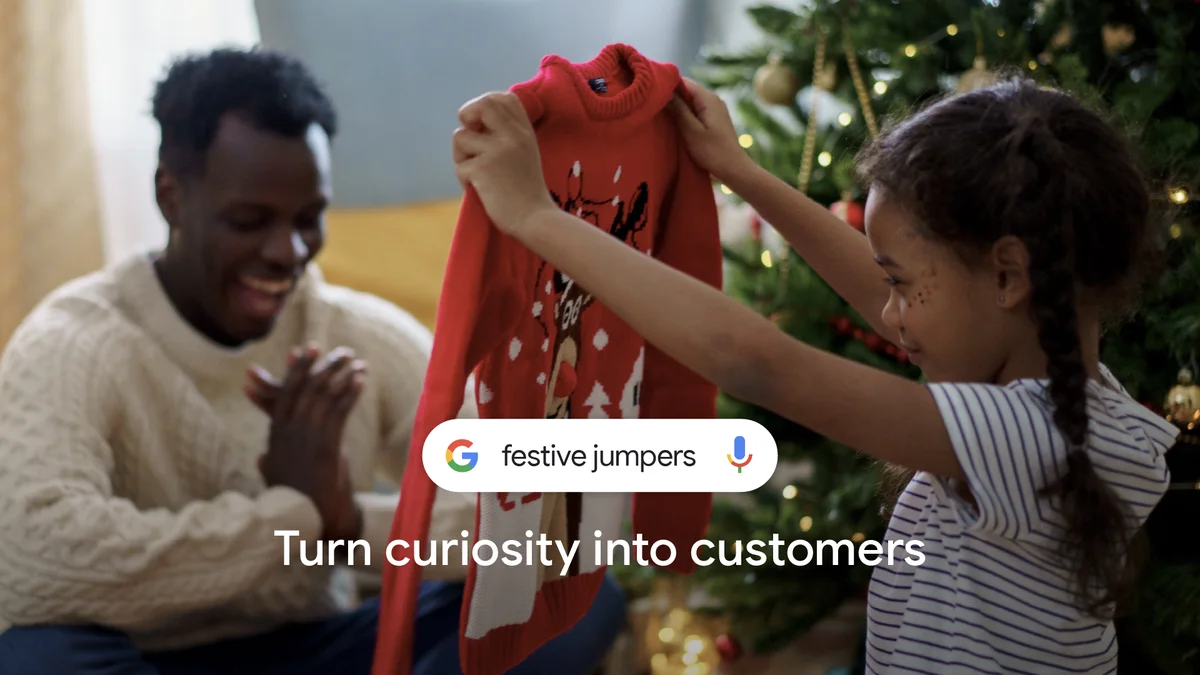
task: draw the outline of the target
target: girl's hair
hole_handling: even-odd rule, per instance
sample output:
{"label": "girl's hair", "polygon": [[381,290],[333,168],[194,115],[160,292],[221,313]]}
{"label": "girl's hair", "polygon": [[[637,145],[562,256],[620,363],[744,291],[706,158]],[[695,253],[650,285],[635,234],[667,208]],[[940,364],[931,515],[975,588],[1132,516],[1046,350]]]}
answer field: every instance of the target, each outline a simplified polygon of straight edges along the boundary
{"label": "girl's hair", "polygon": [[857,162],[863,182],[912,214],[925,235],[952,245],[968,260],[986,253],[1001,237],[1014,236],[1022,241],[1030,254],[1031,311],[1048,364],[1049,394],[1054,406],[1054,422],[1070,444],[1066,475],[1047,491],[1059,498],[1068,527],[1061,554],[1074,572],[1080,605],[1099,617],[1131,590],[1135,565],[1131,564],[1133,532],[1119,499],[1097,475],[1084,448],[1088,428],[1087,375],[1081,354],[1076,305],[1079,288],[1098,300],[1122,299],[1138,285],[1136,270],[1147,248],[1151,205],[1150,191],[1131,151],[1118,131],[1070,95],[1045,88],[1024,79],[1011,79],[988,88],[945,98],[888,130],[861,152]]}

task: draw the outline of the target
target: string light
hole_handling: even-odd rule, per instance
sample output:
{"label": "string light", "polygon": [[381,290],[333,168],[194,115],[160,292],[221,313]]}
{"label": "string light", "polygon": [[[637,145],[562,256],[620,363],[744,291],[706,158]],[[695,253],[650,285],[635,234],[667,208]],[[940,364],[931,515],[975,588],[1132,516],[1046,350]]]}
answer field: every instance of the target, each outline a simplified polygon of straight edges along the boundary
{"label": "string light", "polygon": [[1186,203],[1190,200],[1190,195],[1187,189],[1183,187],[1178,187],[1171,190],[1169,195],[1170,199],[1174,204],[1181,205]]}
{"label": "string light", "polygon": [[750,148],[753,144],[753,137],[749,134],[743,134],[739,136],[739,144],[744,148]]}
{"label": "string light", "polygon": [[950,36],[955,36],[958,32],[958,27],[954,24],[949,24],[946,29],[946,34]]}
{"label": "string light", "polygon": [[782,494],[785,499],[789,500],[793,499],[797,496],[798,490],[795,485],[788,485],[783,489]]}
{"label": "string light", "polygon": [[1182,234],[1182,228],[1178,223],[1170,225],[1169,231],[1171,238],[1175,239],[1179,238]]}
{"label": "string light", "polygon": [[910,58],[914,57],[917,53],[917,49],[916,45],[910,44],[904,48],[904,54]]}
{"label": "string light", "polygon": [[727,195],[731,195],[732,194],[732,190],[727,186],[723,184],[721,184],[720,189],[723,193]]}
{"label": "string light", "polygon": [[[699,620],[683,607],[677,606],[662,616],[659,623],[651,628],[648,637],[651,643],[649,664],[652,675],[710,675],[716,666],[719,659],[714,643],[712,630],[716,628],[711,621]],[[670,588],[655,592],[660,595],[671,592]],[[753,573],[746,577],[747,583],[753,583]],[[658,644],[653,644],[656,636]]]}
{"label": "string light", "polygon": [[771,253],[769,250],[763,250],[761,257],[761,261],[764,267],[770,268],[773,264]]}
{"label": "string light", "polygon": [[667,617],[667,623],[674,627],[681,627],[688,623],[691,619],[690,613],[684,607],[676,607],[670,611]]}
{"label": "string light", "polygon": [[860,532],[857,532],[853,534],[851,539],[854,543],[858,543],[862,542],[865,538],[864,534]]}
{"label": "string light", "polygon": [[1036,70],[1038,66],[1037,62],[1034,60],[1030,60],[1028,63],[1028,68],[1031,70]]}
{"label": "string light", "polygon": [[998,29],[997,32],[997,36],[1002,38],[1005,37],[1006,33],[1004,29]]}
{"label": "string light", "polygon": [[847,112],[842,112],[838,117],[838,122],[843,126],[849,126],[853,119],[851,114]]}
{"label": "string light", "polygon": [[824,167],[828,167],[832,161],[832,155],[827,151],[823,151],[818,156],[818,164]]}
{"label": "string light", "polygon": [[800,522],[800,527],[802,531],[807,532],[811,529],[813,523],[813,519],[809,516],[804,516]]}
{"label": "string light", "polygon": [[886,83],[882,81],[876,81],[873,87],[874,91],[877,95],[881,95],[885,94],[888,88]]}

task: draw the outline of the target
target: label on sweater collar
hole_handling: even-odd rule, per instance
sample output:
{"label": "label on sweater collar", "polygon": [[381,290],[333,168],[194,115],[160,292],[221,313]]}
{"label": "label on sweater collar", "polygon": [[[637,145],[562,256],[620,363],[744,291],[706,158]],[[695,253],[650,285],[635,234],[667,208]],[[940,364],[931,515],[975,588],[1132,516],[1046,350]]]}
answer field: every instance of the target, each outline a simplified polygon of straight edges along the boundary
{"label": "label on sweater collar", "polygon": [[776,469],[778,450],[772,435],[761,424],[745,419],[453,419],[436,426],[425,439],[422,461],[429,477],[441,488],[454,492],[513,493],[568,492],[592,493],[619,492],[749,492],[766,484]]}
{"label": "label on sweater collar", "polygon": [[607,93],[606,79],[602,77],[588,79],[588,83],[595,92],[602,93]]}

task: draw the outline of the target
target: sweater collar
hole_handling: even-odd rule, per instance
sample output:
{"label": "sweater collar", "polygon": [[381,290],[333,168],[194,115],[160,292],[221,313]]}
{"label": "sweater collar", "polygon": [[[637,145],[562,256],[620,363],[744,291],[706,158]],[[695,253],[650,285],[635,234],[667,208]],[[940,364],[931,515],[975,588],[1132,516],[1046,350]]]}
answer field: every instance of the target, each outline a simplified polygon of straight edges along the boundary
{"label": "sweater collar", "polygon": [[182,368],[195,381],[244,383],[249,365],[260,364],[273,372],[282,366],[288,351],[303,339],[306,301],[320,277],[312,265],[305,273],[277,319],[273,330],[264,338],[236,347],[221,346],[197,330],[178,313],[162,286],[153,267],[154,252],[141,252],[119,265],[116,271],[121,296],[132,319],[145,330],[168,358]]}
{"label": "sweater collar", "polygon": [[[671,99],[681,82],[678,69],[673,65],[651,61],[629,45],[609,44],[592,60],[575,64],[560,56],[550,55],[543,58],[538,76],[528,83],[538,87],[543,110],[536,111],[552,117],[562,115],[599,122],[640,124],[660,113]],[[601,92],[594,89],[589,81],[603,77],[607,91]]]}

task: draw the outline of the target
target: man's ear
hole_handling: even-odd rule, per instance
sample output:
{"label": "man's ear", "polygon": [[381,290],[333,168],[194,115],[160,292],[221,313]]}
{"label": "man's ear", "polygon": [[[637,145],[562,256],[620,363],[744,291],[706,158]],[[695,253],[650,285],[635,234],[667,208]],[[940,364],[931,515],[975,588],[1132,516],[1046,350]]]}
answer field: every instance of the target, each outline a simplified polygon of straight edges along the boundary
{"label": "man's ear", "polygon": [[1029,270],[1030,256],[1027,248],[1019,238],[1012,236],[1004,236],[993,245],[991,252],[992,271],[995,283],[996,301],[1004,309],[1012,309],[1027,299],[1032,290]]}
{"label": "man's ear", "polygon": [[169,227],[173,229],[177,226],[179,218],[181,196],[181,187],[177,178],[164,166],[160,163],[154,175],[156,201],[161,214]]}

